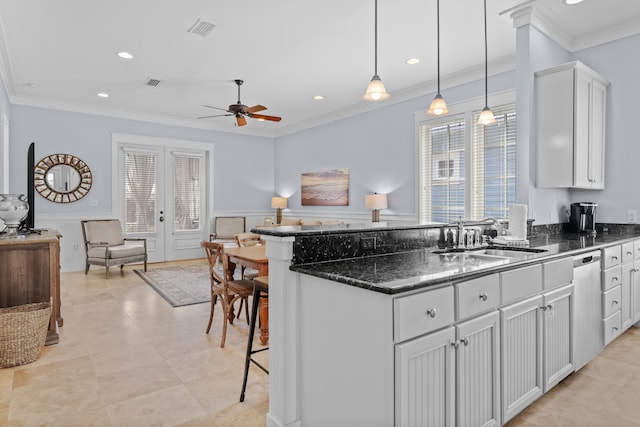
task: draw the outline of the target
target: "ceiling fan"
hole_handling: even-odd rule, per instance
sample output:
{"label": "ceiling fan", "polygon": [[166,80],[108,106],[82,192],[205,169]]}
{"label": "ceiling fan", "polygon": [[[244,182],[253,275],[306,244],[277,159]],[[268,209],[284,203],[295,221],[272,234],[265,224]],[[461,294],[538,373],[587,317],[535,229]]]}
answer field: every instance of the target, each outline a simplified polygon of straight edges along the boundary
{"label": "ceiling fan", "polygon": [[282,117],[258,114],[254,113],[265,110],[268,108],[261,105],[257,105],[250,107],[248,107],[240,102],[240,86],[245,82],[236,78],[235,82],[238,87],[238,99],[237,103],[229,105],[228,109],[219,108],[214,106],[204,105],[204,107],[225,111],[227,114],[222,114],[198,117],[198,119],[226,116],[235,116],[237,126],[244,126],[247,124],[246,117],[262,120],[265,120],[279,122]]}

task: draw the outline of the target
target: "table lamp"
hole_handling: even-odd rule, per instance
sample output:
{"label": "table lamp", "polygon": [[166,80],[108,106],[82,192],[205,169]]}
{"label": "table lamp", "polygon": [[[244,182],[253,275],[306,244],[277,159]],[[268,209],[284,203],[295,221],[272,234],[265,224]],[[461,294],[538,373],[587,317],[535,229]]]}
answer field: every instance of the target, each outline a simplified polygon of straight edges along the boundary
{"label": "table lamp", "polygon": [[276,224],[281,224],[282,214],[282,209],[287,208],[287,198],[283,197],[272,197],[271,203],[271,207],[275,209],[276,209]]}
{"label": "table lamp", "polygon": [[366,209],[372,210],[372,222],[380,222],[380,210],[388,208],[387,194],[381,194],[373,193],[375,194],[366,195],[365,199],[365,203]]}

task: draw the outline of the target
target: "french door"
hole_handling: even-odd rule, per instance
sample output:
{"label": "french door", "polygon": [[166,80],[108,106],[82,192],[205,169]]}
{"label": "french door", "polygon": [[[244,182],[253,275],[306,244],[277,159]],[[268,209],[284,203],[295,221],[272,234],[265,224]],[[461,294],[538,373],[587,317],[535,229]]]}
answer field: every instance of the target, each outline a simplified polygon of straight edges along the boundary
{"label": "french door", "polygon": [[114,144],[117,152],[117,182],[114,187],[114,211],[123,223],[125,235],[129,237],[146,237],[149,262],[200,258],[203,254],[200,243],[209,228],[207,219],[210,202],[208,196],[211,192],[208,184],[210,151],[204,150],[197,144],[191,147],[183,142],[154,138],[123,136]]}

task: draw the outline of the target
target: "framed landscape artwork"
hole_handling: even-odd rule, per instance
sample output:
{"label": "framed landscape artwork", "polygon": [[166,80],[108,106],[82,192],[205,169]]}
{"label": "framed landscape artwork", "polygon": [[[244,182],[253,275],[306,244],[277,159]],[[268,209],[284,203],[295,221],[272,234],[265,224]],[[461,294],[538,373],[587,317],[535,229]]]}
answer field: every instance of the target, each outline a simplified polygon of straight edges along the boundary
{"label": "framed landscape artwork", "polygon": [[348,168],[343,169],[337,169],[321,172],[305,173],[301,174],[301,206],[348,206],[349,174]]}

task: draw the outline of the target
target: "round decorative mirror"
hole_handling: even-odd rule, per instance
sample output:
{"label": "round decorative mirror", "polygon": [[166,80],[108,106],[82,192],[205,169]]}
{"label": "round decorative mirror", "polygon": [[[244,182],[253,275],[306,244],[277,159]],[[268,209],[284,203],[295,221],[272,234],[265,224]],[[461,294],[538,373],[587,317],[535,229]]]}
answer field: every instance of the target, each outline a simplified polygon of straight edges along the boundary
{"label": "round decorative mirror", "polygon": [[44,158],[37,163],[34,169],[34,185],[36,190],[45,198],[53,202],[60,203],[68,203],[76,201],[84,197],[90,190],[92,183],[92,174],[87,164],[76,156],[65,154],[53,154]]}

